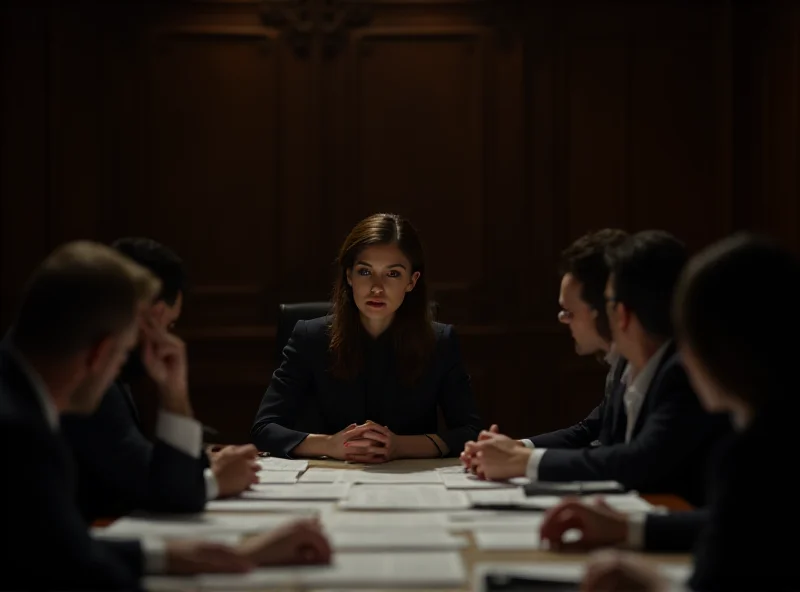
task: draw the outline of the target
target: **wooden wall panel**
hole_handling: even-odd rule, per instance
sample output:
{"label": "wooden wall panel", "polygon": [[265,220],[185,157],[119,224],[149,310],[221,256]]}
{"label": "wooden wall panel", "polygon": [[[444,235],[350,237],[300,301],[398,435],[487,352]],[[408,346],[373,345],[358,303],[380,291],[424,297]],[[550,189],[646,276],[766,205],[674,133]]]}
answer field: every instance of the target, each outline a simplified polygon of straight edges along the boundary
{"label": "wooden wall panel", "polygon": [[4,34],[0,262],[2,319],[7,324],[25,275],[51,246],[77,236],[109,241],[121,235],[146,234],[173,246],[187,261],[194,284],[180,331],[189,342],[194,402],[200,417],[235,441],[247,440],[250,422],[273,367],[277,303],[328,297],[336,248],[354,222],[375,210],[397,210],[419,225],[428,248],[431,278],[444,320],[456,323],[484,416],[519,436],[554,428],[584,416],[602,393],[603,366],[575,355],[567,330],[557,324],[558,253],[573,239],[591,229],[609,226],[666,228],[697,248],[736,227],[762,227],[798,247],[797,111],[799,10],[788,0],[649,1],[599,0],[366,0],[123,2],[36,3],[15,1],[3,6],[14,25]]}

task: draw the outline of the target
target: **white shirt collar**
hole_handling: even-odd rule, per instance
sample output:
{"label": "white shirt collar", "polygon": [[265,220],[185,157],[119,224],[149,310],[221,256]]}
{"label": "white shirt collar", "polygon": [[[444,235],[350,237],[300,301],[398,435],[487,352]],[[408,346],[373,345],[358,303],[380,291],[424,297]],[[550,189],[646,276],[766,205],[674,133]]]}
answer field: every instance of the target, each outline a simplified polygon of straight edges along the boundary
{"label": "white shirt collar", "polygon": [[628,390],[635,390],[643,394],[647,392],[654,377],[657,369],[667,349],[671,345],[672,341],[668,339],[655,353],[648,361],[632,381],[630,379],[633,369],[629,362],[623,373],[622,379],[628,386]]}
{"label": "white shirt collar", "polygon": [[33,388],[48,424],[53,431],[57,431],[59,426],[59,412],[50,395],[47,387],[43,379],[22,354],[14,347],[8,349],[12,356]]}
{"label": "white shirt collar", "polygon": [[604,357],[605,362],[610,366],[615,366],[618,362],[620,358],[620,355],[614,343],[612,343],[608,351]]}

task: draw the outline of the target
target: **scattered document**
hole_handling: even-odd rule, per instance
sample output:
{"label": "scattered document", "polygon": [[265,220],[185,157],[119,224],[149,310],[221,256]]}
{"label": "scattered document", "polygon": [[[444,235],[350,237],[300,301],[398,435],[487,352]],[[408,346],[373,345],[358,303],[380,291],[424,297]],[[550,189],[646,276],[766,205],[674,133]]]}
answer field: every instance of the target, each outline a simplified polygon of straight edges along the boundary
{"label": "scattered document", "polygon": [[421,485],[414,487],[383,487],[375,485],[352,486],[347,497],[340,504],[340,508],[354,510],[458,510],[470,508],[470,500],[463,491],[448,490],[440,485]]}
{"label": "scattered document", "polygon": [[473,506],[477,507],[484,506],[498,506],[502,507],[506,506],[511,507],[522,503],[527,499],[521,488],[505,489],[474,490],[468,491],[468,497]]}
{"label": "scattered document", "polygon": [[350,485],[337,483],[331,484],[299,483],[292,485],[255,485],[240,495],[241,499],[260,500],[314,500],[319,501],[344,499],[347,495]]}
{"label": "scattered document", "polygon": [[298,472],[286,470],[262,470],[257,472],[257,475],[261,484],[292,484],[298,482]]}
{"label": "scattered document", "polygon": [[319,468],[313,467],[303,473],[298,479],[298,483],[332,483],[339,482],[342,473],[346,471],[345,469]]}
{"label": "scattered document", "polygon": [[285,459],[274,457],[267,457],[265,458],[259,458],[257,462],[263,470],[284,471],[293,471],[297,473],[304,471],[308,468],[308,460],[301,460]]}
{"label": "scattered document", "polygon": [[464,512],[452,513],[447,516],[449,530],[456,532],[468,530],[514,528],[522,528],[539,532],[543,519],[543,513],[524,511],[491,511],[471,510]]}
{"label": "scattered document", "polygon": [[232,514],[212,514],[207,513],[187,515],[144,515],[123,517],[106,527],[92,530],[94,535],[103,538],[140,538],[145,537],[182,538],[186,537],[199,538],[217,535],[229,535],[261,532],[275,529],[296,519],[297,516],[273,514],[250,515]]}
{"label": "scattered document", "polygon": [[[501,580],[509,578],[528,578],[540,584],[550,583],[559,584],[574,584],[577,591],[585,573],[586,563],[579,561],[537,562],[522,563],[480,563],[475,566],[474,571],[475,590],[479,592],[487,592],[486,576],[491,574]],[[662,575],[675,587],[681,589],[692,573],[692,566],[688,563],[659,563],[657,566]]]}
{"label": "scattered document", "polygon": [[441,477],[446,488],[451,489],[491,489],[518,488],[518,486],[508,482],[481,480],[477,476],[467,473],[444,473]]}
{"label": "scattered document", "polygon": [[322,521],[326,528],[333,530],[351,529],[360,531],[364,530],[390,528],[402,528],[417,529],[435,527],[445,527],[449,525],[448,514],[433,512],[366,512],[349,511],[347,512],[335,512],[326,514],[322,517]]}
{"label": "scattered document", "polygon": [[504,529],[483,529],[475,530],[473,534],[476,546],[479,550],[486,551],[512,551],[535,550],[539,549],[541,544],[538,528],[529,529],[521,528],[508,528]]}
{"label": "scattered document", "polygon": [[214,513],[223,512],[276,512],[301,515],[315,515],[334,507],[332,502],[318,501],[272,500],[244,499],[239,497],[235,498],[208,501],[206,505],[206,511]]}
{"label": "scattered document", "polygon": [[439,473],[435,471],[418,471],[408,472],[404,471],[376,470],[367,469],[363,470],[345,470],[340,472],[340,481],[344,482],[364,484],[441,484],[442,480]]}
{"label": "scattered document", "polygon": [[428,526],[421,528],[395,527],[376,529],[331,529],[327,530],[333,549],[338,552],[347,551],[376,552],[385,551],[457,550],[467,546],[466,540],[462,537],[451,534],[442,527],[438,528]]}
{"label": "scattered document", "polygon": [[[615,494],[582,496],[580,499],[583,503],[590,504],[594,503],[599,498],[604,500],[609,506],[618,511],[624,513],[649,512],[654,510],[654,506],[635,493],[630,493],[626,494]],[[564,497],[560,496],[531,496],[525,498],[518,506],[522,508],[541,510],[547,510],[558,505],[563,501]]]}
{"label": "scattered document", "polygon": [[344,552],[335,554],[330,566],[309,566],[290,568],[268,568],[256,570],[247,574],[228,575],[224,574],[207,574],[196,577],[194,581],[203,589],[238,590],[281,586],[324,587],[378,587],[399,588],[444,587],[456,588],[466,584],[466,574],[459,552],[448,552],[362,553],[350,553]]}
{"label": "scattered document", "polygon": [[440,473],[445,474],[466,474],[467,472],[462,464],[457,464],[459,465],[454,465],[436,468],[435,470]]}

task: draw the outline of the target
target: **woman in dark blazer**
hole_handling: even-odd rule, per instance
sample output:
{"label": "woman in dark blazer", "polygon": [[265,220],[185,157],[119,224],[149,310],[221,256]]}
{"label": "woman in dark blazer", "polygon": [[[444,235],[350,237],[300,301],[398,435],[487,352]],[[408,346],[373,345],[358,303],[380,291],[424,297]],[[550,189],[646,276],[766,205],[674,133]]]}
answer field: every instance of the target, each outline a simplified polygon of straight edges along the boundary
{"label": "woman in dark blazer", "polygon": [[[459,454],[466,442],[476,438],[481,427],[468,375],[464,367],[453,327],[432,322],[427,290],[423,249],[418,234],[408,221],[396,215],[377,214],[360,221],[345,240],[338,257],[339,272],[334,291],[332,315],[298,323],[283,352],[283,363],[274,373],[254,421],[251,437],[259,449],[283,457],[326,457],[359,462],[383,462],[398,458],[432,458]],[[437,408],[441,410],[448,429],[438,431]]]}
{"label": "woman in dark blazer", "polygon": [[[800,517],[786,487],[796,469],[793,456],[797,446],[797,420],[800,402],[797,392],[797,362],[800,357],[800,317],[789,302],[780,304],[800,286],[800,259],[765,240],[744,235],[727,239],[692,259],[675,295],[675,316],[678,339],[685,364],[703,405],[711,412],[728,412],[738,432],[720,447],[710,470],[712,498],[705,526],[694,548],[694,569],[687,586],[694,591],[767,591],[800,590],[796,566],[797,548],[794,537],[800,529]],[[613,553],[597,559],[587,570],[583,590],[666,590],[669,585],[637,557]]]}

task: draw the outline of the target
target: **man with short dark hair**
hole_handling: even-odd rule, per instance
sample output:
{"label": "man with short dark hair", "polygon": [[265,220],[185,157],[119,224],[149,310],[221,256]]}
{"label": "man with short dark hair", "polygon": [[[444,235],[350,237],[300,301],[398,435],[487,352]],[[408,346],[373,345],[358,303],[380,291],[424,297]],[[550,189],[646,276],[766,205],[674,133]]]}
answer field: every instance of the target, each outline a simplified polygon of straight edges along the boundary
{"label": "man with short dark hair", "polygon": [[[207,500],[237,494],[257,481],[256,449],[252,446],[228,447],[217,453],[211,464],[202,449],[202,426],[194,419],[184,376],[186,362],[183,350],[172,361],[182,369],[165,375],[154,368],[142,348],[137,348],[129,355],[121,373],[108,390],[96,411],[89,415],[67,414],[62,419],[62,430],[75,456],[78,475],[77,499],[82,512],[89,522],[97,518],[127,514],[134,510],[177,512],[201,512]],[[150,238],[125,238],[114,242],[114,248],[155,275],[161,281],[161,289],[147,312],[158,330],[168,331],[179,320],[186,283],[183,261],[171,250]],[[155,443],[149,441],[142,432],[138,412],[130,391],[131,382],[149,376],[157,385],[159,412]]]}
{"label": "man with short dark hair", "polygon": [[[570,427],[520,440],[519,443],[529,448],[580,448],[599,443],[604,434],[602,426],[610,426],[610,417],[608,401],[614,385],[618,383],[625,364],[613,347],[605,303],[604,292],[609,273],[606,254],[611,249],[621,244],[628,235],[622,230],[608,228],[586,234],[575,241],[562,252],[559,268],[561,279],[559,298],[560,312],[558,316],[560,322],[568,326],[574,340],[576,354],[600,356],[609,367],[603,399],[585,419]],[[471,457],[462,451],[461,459],[467,468],[471,468]],[[489,432],[501,437],[498,425],[492,425]],[[490,437],[485,434],[482,439]]]}
{"label": "man with short dark hair", "polygon": [[705,472],[707,457],[712,446],[729,427],[726,419],[709,415],[700,406],[691,388],[673,342],[670,316],[672,292],[687,258],[685,246],[667,232],[645,231],[633,235],[606,255],[611,273],[604,293],[613,341],[618,352],[629,363],[610,400],[610,423],[608,439],[597,446],[578,449],[546,448],[522,449],[501,438],[491,438],[468,445],[468,453],[479,456],[472,462],[476,471],[491,480],[525,476],[534,481],[576,481],[613,480],[642,493],[673,493],[699,506],[705,499]]}
{"label": "man with short dark hair", "polygon": [[175,383],[181,380],[182,341],[155,326],[146,315],[160,287],[157,279],[145,269],[110,248],[95,243],[77,242],[60,247],[37,268],[29,283],[9,336],[0,346],[0,464],[13,481],[4,488],[0,514],[0,543],[3,549],[2,585],[9,589],[86,590],[139,590],[142,573],[195,574],[205,572],[244,572],[258,565],[328,562],[332,551],[316,522],[297,522],[282,530],[258,536],[235,547],[189,540],[99,541],[92,539],[73,499],[74,478],[69,451],[60,434],[59,412],[92,413],[142,332],[144,353],[149,367]]}

